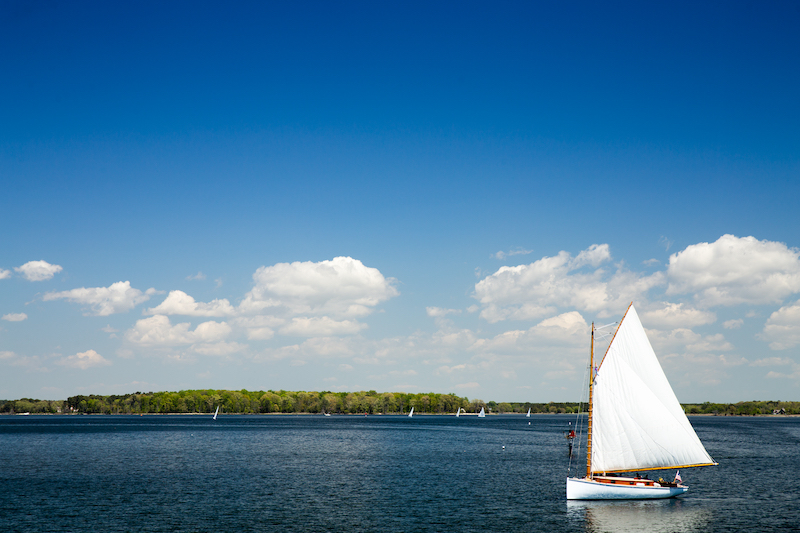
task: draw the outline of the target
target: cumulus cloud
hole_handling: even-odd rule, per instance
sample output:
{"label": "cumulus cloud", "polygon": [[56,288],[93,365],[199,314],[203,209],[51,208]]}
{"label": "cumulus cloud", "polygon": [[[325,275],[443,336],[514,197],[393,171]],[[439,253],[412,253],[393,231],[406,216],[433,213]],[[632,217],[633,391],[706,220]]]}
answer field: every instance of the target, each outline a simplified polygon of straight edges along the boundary
{"label": "cumulus cloud", "polygon": [[758,337],[770,343],[769,347],[774,350],[782,350],[791,348],[800,344],[800,301],[793,304],[782,307],[778,310],[772,313]]}
{"label": "cumulus cloud", "polygon": [[508,319],[517,320],[528,320],[541,318],[555,313],[558,307],[571,307],[590,312],[597,312],[616,307],[622,308],[654,286],[663,283],[663,274],[659,272],[649,276],[644,276],[619,268],[611,275],[599,267],[611,259],[608,244],[596,244],[580,252],[576,258],[564,250],[554,257],[545,257],[530,264],[511,267],[505,266],[476,284],[474,296],[482,305],[481,317],[493,323]]}
{"label": "cumulus cloud", "polygon": [[45,281],[53,278],[55,274],[63,270],[61,266],[52,264],[42,260],[38,261],[30,261],[19,267],[15,267],[14,270],[22,274],[24,278],[30,281]]}
{"label": "cumulus cloud", "polygon": [[712,312],[700,310],[687,306],[682,303],[674,303],[662,302],[659,307],[650,309],[641,313],[642,322],[650,327],[654,327],[671,329],[681,327],[693,327],[712,323],[716,321],[716,315]]}
{"label": "cumulus cloud", "polygon": [[253,274],[254,286],[239,306],[243,313],[259,313],[268,308],[276,314],[284,311],[292,315],[327,315],[339,319],[365,316],[371,313],[376,305],[399,294],[393,284],[395,280],[385,278],[378,269],[367,267],[360,261],[349,257],[338,257],[316,263],[308,262],[281,263],[268,267],[262,266]]}
{"label": "cumulus cloud", "polygon": [[743,320],[741,319],[733,319],[726,321],[722,324],[725,329],[740,329],[743,324]]}
{"label": "cumulus cloud", "polygon": [[166,299],[156,307],[147,309],[144,314],[155,315],[177,315],[211,317],[218,317],[229,316],[235,314],[235,309],[227,299],[216,299],[208,303],[196,302],[193,297],[180,290],[172,290],[168,295]]}
{"label": "cumulus cloud", "polygon": [[513,352],[530,351],[533,346],[539,348],[556,345],[574,345],[587,344],[590,329],[582,315],[575,310],[542,320],[536,325],[527,330],[515,330],[503,332],[490,339],[477,339],[472,348],[483,352],[508,353]]}
{"label": "cumulus cloud", "polygon": [[3,279],[9,278],[11,275],[11,271],[9,270],[5,270],[1,268],[0,269],[0,280]]}
{"label": "cumulus cloud", "polygon": [[667,331],[663,331],[647,328],[646,331],[648,337],[656,352],[657,353],[666,353],[670,351],[681,350],[692,353],[727,351],[733,350],[733,345],[725,339],[722,334],[715,334],[703,336],[687,328],[677,328]]}
{"label": "cumulus cloud", "polygon": [[27,314],[23,313],[11,313],[2,316],[2,320],[5,320],[11,322],[17,322],[26,320],[28,318]]}
{"label": "cumulus cloud", "polygon": [[789,295],[800,292],[800,250],[788,247],[783,243],[747,237],[740,238],[732,235],[724,235],[712,243],[700,243],[689,246],[684,250],[670,256],[667,272],[668,282],[667,294],[678,294],[693,293],[698,304],[706,307],[722,305],[779,303]]}
{"label": "cumulus cloud", "polygon": [[58,361],[57,364],[80,369],[85,370],[92,367],[97,367],[110,365],[112,363],[93,350],[89,350],[85,352],[80,352],[74,355],[69,356]]}
{"label": "cumulus cloud", "polygon": [[183,323],[172,325],[168,317],[164,315],[155,315],[145,319],[138,320],[132,329],[127,331],[125,335],[126,340],[135,344],[155,346],[169,346],[188,345],[198,343],[213,343],[221,341],[227,337],[232,331],[231,327],[225,322],[210,321],[201,323],[192,332],[190,323]]}
{"label": "cumulus cloud", "polygon": [[319,336],[350,335],[355,334],[366,328],[367,325],[354,320],[349,320],[337,321],[325,316],[321,317],[296,317],[278,331],[283,335],[300,336]]}
{"label": "cumulus cloud", "polygon": [[104,316],[128,311],[137,305],[146,301],[154,294],[158,292],[153,287],[144,292],[137,289],[132,288],[129,281],[115,283],[108,287],[78,288],[67,291],[46,293],[43,297],[44,302],[59,299],[64,299],[84,305],[89,305],[92,310],[85,315]]}
{"label": "cumulus cloud", "polygon": [[267,340],[272,338],[275,333],[275,329],[285,324],[287,319],[267,315],[257,315],[249,317],[237,317],[232,321],[236,326],[245,329],[248,339],[253,340]]}

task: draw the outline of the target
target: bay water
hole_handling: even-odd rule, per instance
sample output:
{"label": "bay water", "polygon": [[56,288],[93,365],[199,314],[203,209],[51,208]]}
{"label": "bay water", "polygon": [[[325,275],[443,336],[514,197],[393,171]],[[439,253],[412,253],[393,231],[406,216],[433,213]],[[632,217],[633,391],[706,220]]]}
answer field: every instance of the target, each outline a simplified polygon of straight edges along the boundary
{"label": "bay water", "polygon": [[[565,478],[585,473],[585,455],[570,457],[564,433],[575,415],[492,415],[482,419],[472,416],[425,416],[220,415],[215,422],[210,415],[80,416],[0,416],[0,531],[49,532],[83,531],[180,532],[318,532],[615,532],[798,531],[800,525],[800,417],[689,417],[699,436],[720,466],[680,470],[690,492],[676,499],[638,502],[566,502]],[[673,478],[674,470],[653,475]]]}

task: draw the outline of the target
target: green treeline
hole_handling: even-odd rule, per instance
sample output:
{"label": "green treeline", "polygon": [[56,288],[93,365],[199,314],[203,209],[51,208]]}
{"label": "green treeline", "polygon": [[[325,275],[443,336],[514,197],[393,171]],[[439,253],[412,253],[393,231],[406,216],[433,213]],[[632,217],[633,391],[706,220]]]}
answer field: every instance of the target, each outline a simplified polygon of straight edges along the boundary
{"label": "green treeline", "polygon": [[[387,414],[406,414],[414,407],[415,413],[428,414],[451,414],[461,408],[470,413],[478,413],[482,407],[489,413],[526,413],[529,408],[532,413],[578,413],[582,405],[574,402],[525,403],[515,402],[485,402],[479,399],[470,400],[453,394],[381,392],[374,391],[346,392],[267,391],[187,390],[176,392],[138,392],[126,395],[82,395],[69,397],[64,402],[24,398],[17,400],[0,400],[0,413],[65,414],[79,413],[96,414],[122,414],[213,413],[218,405],[222,413],[253,414],[280,413]],[[688,414],[739,415],[794,414],[800,414],[800,402],[752,401],[733,404],[706,403],[700,404],[682,404]]]}
{"label": "green treeline", "polygon": [[26,398],[8,401],[0,400],[0,413],[44,413],[61,414],[82,413],[95,414],[196,413],[213,413],[218,405],[221,412],[242,414],[275,413],[392,414],[406,414],[413,408],[417,414],[439,414],[454,413],[460,408],[469,413],[477,413],[484,407],[488,413],[515,413],[526,412],[530,408],[532,413],[576,413],[579,409],[579,403],[526,403],[490,402],[458,396],[454,394],[385,392],[381,393],[375,391],[341,392],[272,391],[187,390],[176,392],[138,392],[126,395],[82,395],[69,397],[64,401],[45,401]]}
{"label": "green treeline", "polygon": [[774,414],[800,414],[800,402],[780,401],[749,401],[732,404],[716,403],[707,402],[700,404],[682,404],[684,411],[688,414],[709,414],[729,416],[748,416]]}

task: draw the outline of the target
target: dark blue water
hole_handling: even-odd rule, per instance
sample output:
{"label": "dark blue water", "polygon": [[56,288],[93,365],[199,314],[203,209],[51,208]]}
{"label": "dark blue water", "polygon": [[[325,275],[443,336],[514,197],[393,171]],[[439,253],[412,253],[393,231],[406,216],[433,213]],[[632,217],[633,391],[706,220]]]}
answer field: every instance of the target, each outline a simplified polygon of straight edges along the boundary
{"label": "dark blue water", "polygon": [[[0,531],[147,531],[281,531],[470,532],[763,531],[798,530],[800,523],[800,418],[766,418],[694,417],[690,420],[719,466],[681,471],[690,492],[678,499],[646,502],[566,502],[564,488],[569,460],[563,430],[574,417],[563,415],[466,417],[440,416],[222,416],[215,422],[208,416],[0,416]],[[572,470],[582,472],[583,457]]]}

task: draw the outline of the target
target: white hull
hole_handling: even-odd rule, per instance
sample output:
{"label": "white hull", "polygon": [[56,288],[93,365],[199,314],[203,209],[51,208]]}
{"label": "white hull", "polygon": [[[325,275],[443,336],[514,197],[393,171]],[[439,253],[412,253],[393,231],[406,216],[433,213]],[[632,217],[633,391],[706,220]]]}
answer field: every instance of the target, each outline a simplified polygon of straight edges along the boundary
{"label": "white hull", "polygon": [[567,478],[566,487],[566,495],[568,500],[595,500],[618,499],[658,499],[675,497],[688,491],[688,487],[683,486],[673,487],[659,487],[639,485],[618,485],[593,481],[587,479]]}

